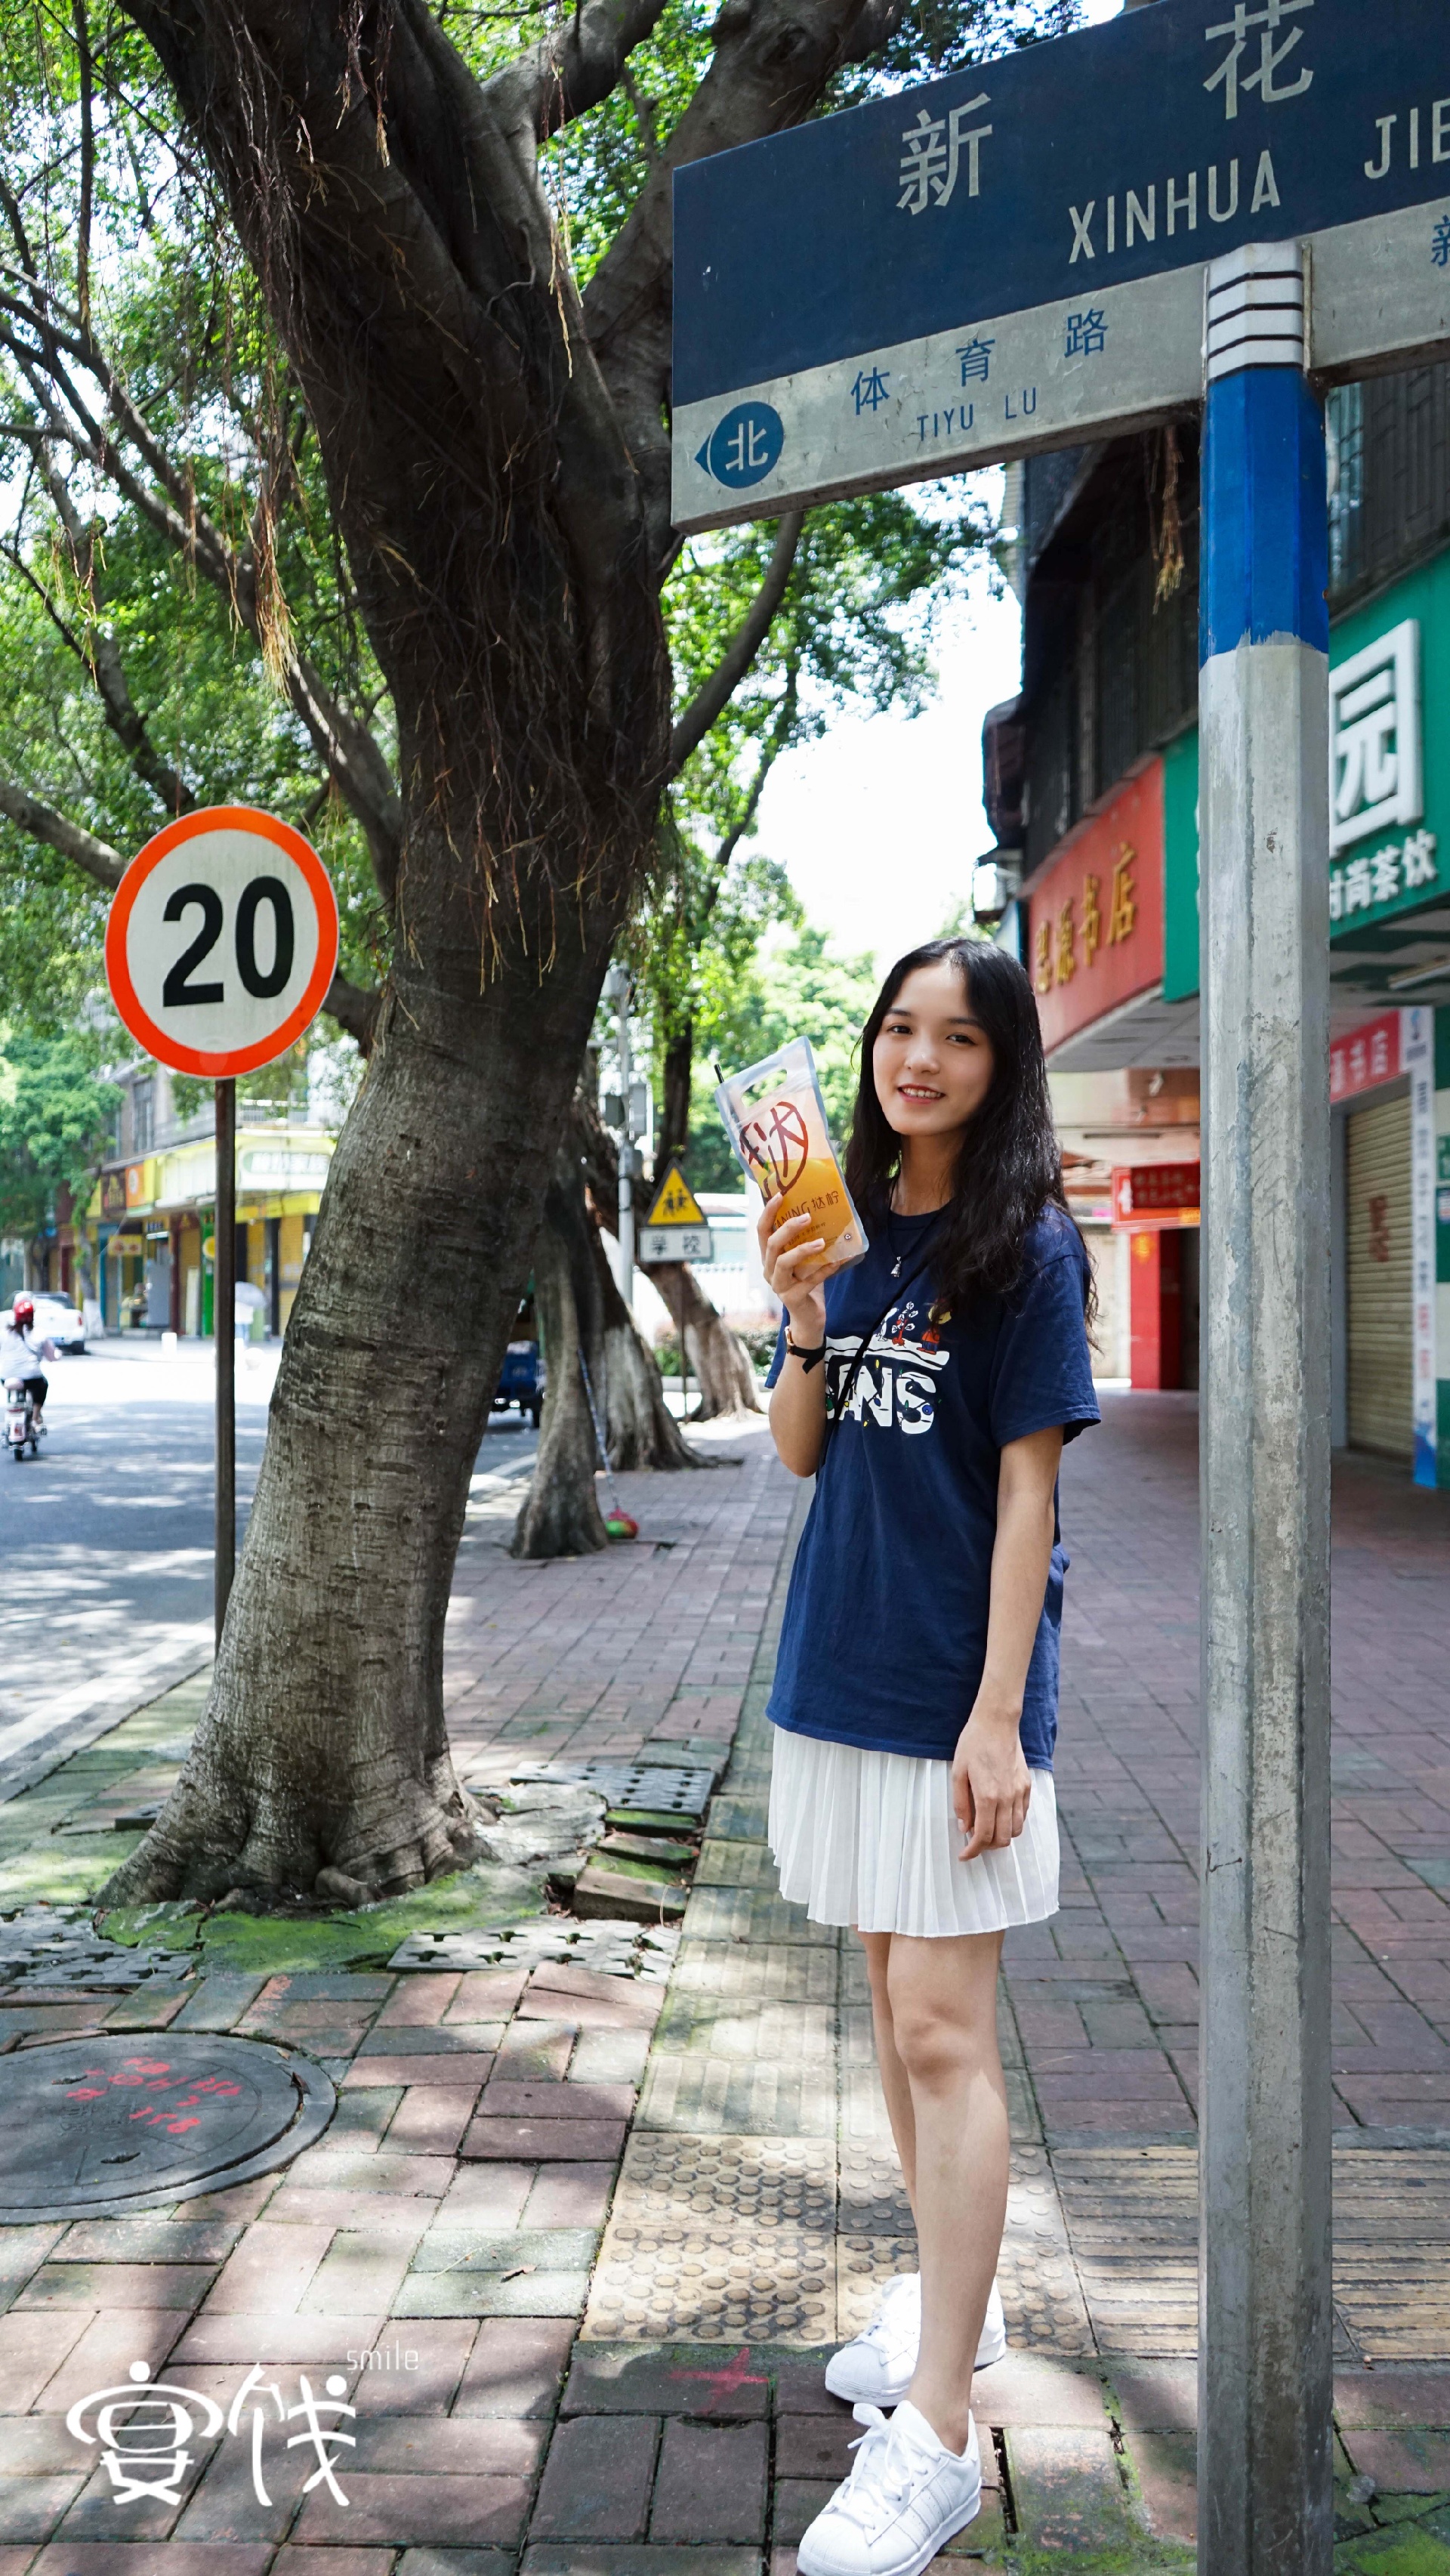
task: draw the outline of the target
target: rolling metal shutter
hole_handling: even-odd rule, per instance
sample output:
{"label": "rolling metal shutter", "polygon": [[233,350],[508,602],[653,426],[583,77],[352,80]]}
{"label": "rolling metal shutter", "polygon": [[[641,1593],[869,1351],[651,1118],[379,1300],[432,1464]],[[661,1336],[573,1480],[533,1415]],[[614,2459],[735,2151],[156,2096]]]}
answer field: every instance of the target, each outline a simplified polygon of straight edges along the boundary
{"label": "rolling metal shutter", "polygon": [[1412,1454],[1413,1376],[1410,1105],[1403,1095],[1350,1114],[1347,1139],[1348,1305],[1348,1425],[1350,1445],[1406,1461]]}

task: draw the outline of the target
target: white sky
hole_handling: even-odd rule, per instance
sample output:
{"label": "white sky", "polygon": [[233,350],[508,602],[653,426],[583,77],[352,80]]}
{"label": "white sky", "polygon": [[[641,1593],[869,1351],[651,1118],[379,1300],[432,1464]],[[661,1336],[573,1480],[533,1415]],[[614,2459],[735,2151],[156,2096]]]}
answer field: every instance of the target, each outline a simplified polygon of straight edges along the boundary
{"label": "white sky", "polygon": [[[762,799],[757,848],[785,866],[813,924],[826,928],[841,951],[874,951],[881,965],[937,932],[954,905],[969,894],[971,863],[993,843],[981,802],[981,726],[988,707],[1015,694],[1020,684],[1020,615],[1011,595],[994,600],[984,571],[942,618],[935,655],[939,692],[922,716],[840,720],[820,741],[777,763]],[[1084,19],[1093,24],[1118,14],[1122,0],[1084,0]],[[971,478],[1000,490],[1000,476]]]}

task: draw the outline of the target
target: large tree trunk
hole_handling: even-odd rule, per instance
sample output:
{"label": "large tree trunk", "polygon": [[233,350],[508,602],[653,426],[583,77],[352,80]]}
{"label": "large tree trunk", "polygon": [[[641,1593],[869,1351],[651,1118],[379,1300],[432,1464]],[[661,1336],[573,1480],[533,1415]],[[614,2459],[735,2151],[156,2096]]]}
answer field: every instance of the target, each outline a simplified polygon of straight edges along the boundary
{"label": "large tree trunk", "polygon": [[349,1900],[406,1889],[467,1857],[472,1825],[449,1758],[442,1703],[442,1631],[469,1487],[537,1229],[537,1215],[608,952],[604,933],[561,957],[548,981],[515,967],[465,1004],[403,967],[362,1090],[342,1132],[283,1351],[256,1497],[207,1708],[181,1780],[158,1823],[109,1885],[108,1902],[277,1888]]}
{"label": "large tree trunk", "polygon": [[592,1231],[579,1185],[577,1214],[568,1184],[570,1159],[565,1153],[548,1195],[534,1254],[535,1298],[548,1376],[541,1435],[534,1475],[517,1519],[510,1552],[518,1558],[552,1558],[600,1552],[609,1545],[597,1498],[598,1443],[581,1367],[580,1311],[575,1279],[590,1259],[582,1230]]}
{"label": "large tree trunk", "polygon": [[610,1269],[599,1227],[591,1223],[592,1253],[597,1290],[598,1354],[596,1389],[601,1389],[609,1463],[615,1471],[690,1469],[707,1463],[688,1446],[666,1404],[659,1367],[639,1332]]}
{"label": "large tree trunk", "polygon": [[580,1159],[577,1108],[557,1163],[535,1251],[535,1281],[547,1375],[542,1435],[533,1479],[517,1520],[511,1552],[517,1556],[548,1557],[588,1553],[608,1544],[597,1502],[598,1443],[580,1363],[581,1346],[587,1361],[611,1470],[672,1469],[703,1465],[688,1447],[665,1404],[658,1368],[639,1335],[610,1270],[597,1223],[588,1208]]}
{"label": "large tree trunk", "polygon": [[653,1265],[648,1272],[675,1319],[677,1331],[684,1325],[686,1359],[699,1380],[702,1399],[689,1418],[700,1422],[721,1417],[762,1412],[749,1354],[700,1287],[687,1263]]}

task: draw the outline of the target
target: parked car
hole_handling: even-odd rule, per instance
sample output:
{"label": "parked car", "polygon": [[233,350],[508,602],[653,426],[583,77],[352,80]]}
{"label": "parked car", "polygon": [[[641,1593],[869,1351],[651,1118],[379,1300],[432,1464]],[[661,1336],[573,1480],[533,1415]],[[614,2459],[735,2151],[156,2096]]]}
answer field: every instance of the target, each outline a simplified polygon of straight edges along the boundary
{"label": "parked car", "polygon": [[529,1415],[537,1429],[541,1419],[544,1391],[544,1374],[537,1341],[512,1341],[506,1348],[499,1384],[493,1399],[493,1410],[506,1410],[516,1403],[521,1415]]}
{"label": "parked car", "polygon": [[[69,1300],[58,1292],[33,1291],[34,1312],[33,1335],[37,1343],[48,1339],[59,1352],[68,1355],[83,1352],[86,1346],[86,1328],[84,1316]],[[8,1306],[0,1317],[0,1325],[8,1327],[12,1320],[12,1310]]]}

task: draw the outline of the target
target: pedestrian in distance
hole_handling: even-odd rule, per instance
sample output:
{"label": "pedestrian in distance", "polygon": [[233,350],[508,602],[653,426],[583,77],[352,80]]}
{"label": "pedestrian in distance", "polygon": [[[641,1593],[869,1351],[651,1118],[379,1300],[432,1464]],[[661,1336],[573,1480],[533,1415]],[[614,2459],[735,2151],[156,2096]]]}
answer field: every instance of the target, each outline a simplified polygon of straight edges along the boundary
{"label": "pedestrian in distance", "polygon": [[981,2481],[972,2374],[1002,2357],[1007,2335],[995,2275],[1006,2211],[1010,2125],[996,2034],[996,1987],[1004,1930],[1049,1919],[1058,1909],[1058,1840],[1053,1786],[1063,1577],[1056,1484],[1064,1441],[1100,1419],[1090,1369],[1091,1268],[1063,1196],[1035,999],[1023,969],[996,947],[947,938],[914,950],[891,969],[866,1026],[845,1179],[870,1241],[864,1260],[828,1275],[810,1215],[779,1223],[777,1196],[759,1220],[765,1276],[785,1309],[771,1378],[771,1431],[784,1465],[817,1483],[790,1582],[769,1714],[775,1725],[769,1835],[783,1896],[822,1923],[854,1926],[866,1950],[880,2075],[917,2231],[920,2273],[893,2282],[866,2331],[833,2355],[825,2379],[867,2425],[851,2473],[800,2542],[800,2576],[915,2576],[979,2510]]}

